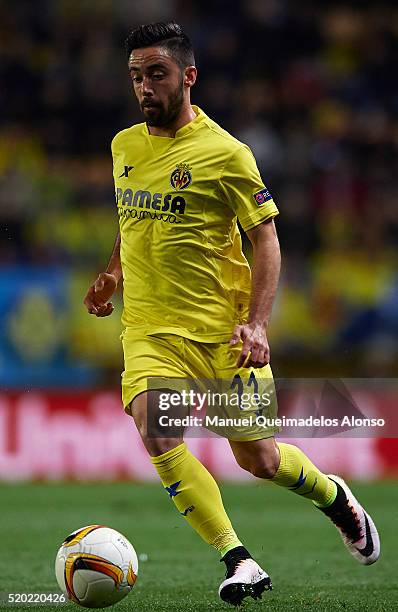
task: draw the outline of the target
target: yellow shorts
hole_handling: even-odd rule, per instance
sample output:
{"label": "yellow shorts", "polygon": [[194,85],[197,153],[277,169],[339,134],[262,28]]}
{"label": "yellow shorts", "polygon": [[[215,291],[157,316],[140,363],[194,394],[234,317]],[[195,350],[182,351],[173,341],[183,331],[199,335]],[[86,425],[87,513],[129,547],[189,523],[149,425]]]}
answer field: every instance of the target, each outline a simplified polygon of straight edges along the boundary
{"label": "yellow shorts", "polygon": [[[241,344],[232,347],[227,343],[208,343],[198,342],[172,334],[145,335],[143,328],[126,328],[121,336],[123,346],[125,370],[122,374],[122,398],[125,411],[130,414],[130,405],[136,396],[153,388],[181,390],[191,385],[192,381],[203,390],[210,385],[215,390],[214,381],[221,381],[223,391],[229,388],[236,401],[228,401],[221,411],[216,408],[207,408],[207,422],[203,424],[207,429],[232,440],[256,440],[273,436],[280,428],[268,425],[268,420],[277,417],[277,405],[270,364],[258,369],[248,368],[237,368],[236,363],[241,350]],[[263,398],[271,392],[270,403],[253,404],[252,397],[254,391]],[[232,419],[232,424],[222,425],[225,417]],[[239,389],[241,394],[238,402],[236,396]],[[241,398],[249,398],[248,402],[244,403]]]}

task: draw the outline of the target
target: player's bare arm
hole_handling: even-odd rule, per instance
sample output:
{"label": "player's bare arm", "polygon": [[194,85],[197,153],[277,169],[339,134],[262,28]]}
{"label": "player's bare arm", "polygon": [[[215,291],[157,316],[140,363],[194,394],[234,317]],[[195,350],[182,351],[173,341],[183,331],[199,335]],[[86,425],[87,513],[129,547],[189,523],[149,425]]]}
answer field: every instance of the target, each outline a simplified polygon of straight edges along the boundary
{"label": "player's bare arm", "polygon": [[241,340],[243,344],[242,349],[237,362],[237,366],[260,368],[270,362],[270,351],[267,336],[267,329],[279,279],[281,258],[278,238],[273,220],[271,219],[260,224],[247,232],[253,247],[252,284],[249,318],[247,324],[235,326],[230,345],[234,345]]}
{"label": "player's bare arm", "polygon": [[84,299],[84,303],[89,314],[93,314],[98,317],[103,317],[108,316],[113,313],[114,308],[113,303],[109,301],[114,293],[122,276],[122,272],[120,258],[120,232],[118,232],[109,262],[105,272],[100,273],[94,283],[90,286]]}

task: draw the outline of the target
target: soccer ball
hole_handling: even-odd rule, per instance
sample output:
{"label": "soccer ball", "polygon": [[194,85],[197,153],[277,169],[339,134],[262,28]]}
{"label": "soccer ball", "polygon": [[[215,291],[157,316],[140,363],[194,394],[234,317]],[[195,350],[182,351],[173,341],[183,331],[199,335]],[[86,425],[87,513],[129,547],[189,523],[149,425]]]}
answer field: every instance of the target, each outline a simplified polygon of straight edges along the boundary
{"label": "soccer ball", "polygon": [[138,570],[138,562],[136,553],[132,545],[125,537],[115,530],[101,525],[90,525],[77,530],[72,533],[65,539],[56,556],[55,567],[56,578],[59,586],[68,599],[84,607],[93,608],[100,608],[112,605],[124,598],[132,589],[136,581]]}

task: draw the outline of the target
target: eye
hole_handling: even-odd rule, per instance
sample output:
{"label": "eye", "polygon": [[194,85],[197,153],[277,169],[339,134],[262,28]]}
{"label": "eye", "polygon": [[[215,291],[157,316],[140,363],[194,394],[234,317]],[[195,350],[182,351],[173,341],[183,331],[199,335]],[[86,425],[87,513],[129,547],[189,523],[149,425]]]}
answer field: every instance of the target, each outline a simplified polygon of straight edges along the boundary
{"label": "eye", "polygon": [[141,83],[142,81],[142,77],[140,76],[133,76],[132,78],[132,82],[135,83]]}
{"label": "eye", "polygon": [[164,78],[164,74],[160,73],[155,73],[157,74],[153,74],[152,77],[155,80],[160,80]]}

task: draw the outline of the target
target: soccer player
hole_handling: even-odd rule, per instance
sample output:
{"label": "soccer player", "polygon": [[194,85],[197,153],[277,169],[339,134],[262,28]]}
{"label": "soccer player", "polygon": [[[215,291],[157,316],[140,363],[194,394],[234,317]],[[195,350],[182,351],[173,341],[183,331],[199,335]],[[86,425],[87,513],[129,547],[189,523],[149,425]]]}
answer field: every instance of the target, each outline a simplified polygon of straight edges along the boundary
{"label": "soccer player", "polygon": [[[111,297],[123,278],[124,308],[122,320],[125,367],[122,379],[122,394],[125,411],[132,416],[165,490],[189,525],[219,552],[226,565],[226,577],[218,590],[222,600],[238,606],[247,595],[256,598],[272,586],[269,575],[254,561],[235,532],[223,506],[218,485],[203,465],[189,452],[181,434],[150,436],[146,417],[158,410],[160,389],[151,388],[147,380],[232,378],[239,374],[245,382],[251,374],[260,379],[271,379],[267,330],[280,270],[280,253],[274,222],[278,209],[261,178],[250,149],[229,134],[190,101],[190,91],[198,77],[191,42],[176,22],[143,25],[131,32],[126,41],[129,77],[145,121],[119,132],[112,141],[115,189],[120,228],[106,272],[100,273],[84,299],[88,312],[100,318],[112,314]],[[307,499],[335,523],[349,552],[362,564],[372,564],[378,559],[380,548],[376,526],[341,478],[323,474],[298,447],[275,441],[275,430],[250,431],[231,434],[229,442],[238,465],[260,478],[267,479]],[[254,247],[251,273],[242,251],[237,219]]]}

